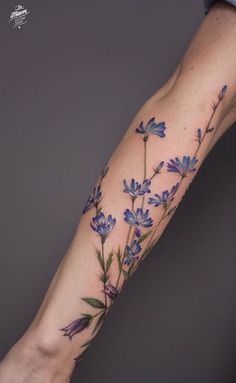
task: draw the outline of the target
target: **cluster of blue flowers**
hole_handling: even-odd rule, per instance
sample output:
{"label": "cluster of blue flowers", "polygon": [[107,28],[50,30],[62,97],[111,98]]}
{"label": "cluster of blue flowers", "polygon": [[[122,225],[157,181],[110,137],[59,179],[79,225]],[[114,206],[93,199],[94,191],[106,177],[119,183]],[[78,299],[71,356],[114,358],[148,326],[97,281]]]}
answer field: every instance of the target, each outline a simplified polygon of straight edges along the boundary
{"label": "cluster of blue flowers", "polygon": [[[212,107],[213,113],[205,129],[197,129],[196,134],[196,138],[198,146],[193,157],[186,155],[169,160],[166,167],[168,172],[175,173],[181,176],[179,182],[170,188],[150,197],[145,201],[145,194],[151,193],[151,183],[156,174],[159,174],[164,165],[164,160],[157,167],[153,169],[153,173],[149,180],[146,176],[147,172],[147,142],[151,134],[162,139],[165,135],[166,126],[164,122],[156,122],[154,117],[149,120],[145,126],[143,120],[135,131],[142,136],[144,147],[144,161],[143,182],[138,182],[133,178],[129,181],[123,180],[123,192],[128,194],[132,202],[131,207],[124,210],[124,220],[129,226],[125,247],[123,253],[117,252],[117,259],[119,266],[119,274],[115,284],[111,282],[109,273],[113,258],[113,251],[109,254],[105,254],[105,240],[110,235],[116,224],[116,219],[111,214],[105,215],[100,204],[103,196],[101,190],[102,182],[108,171],[109,167],[102,171],[99,182],[94,188],[87,200],[83,212],[84,214],[94,207],[95,214],[90,223],[92,230],[97,233],[101,241],[101,250],[97,249],[97,255],[102,271],[100,278],[103,284],[104,300],[88,297],[82,299],[95,309],[99,310],[94,315],[88,314],[81,314],[80,318],[72,322],[67,326],[61,329],[66,337],[71,340],[77,334],[87,329],[96,317],[96,323],[92,333],[99,329],[113,300],[118,296],[120,277],[124,274],[125,278],[129,278],[136,268],[138,263],[145,257],[156,241],[155,235],[161,222],[168,216],[173,213],[177,206],[172,206],[172,202],[184,178],[189,174],[196,171],[197,160],[198,151],[207,134],[213,131],[214,128],[211,123],[213,115],[221,101],[224,97],[227,90],[227,85],[224,85],[218,95],[218,100]],[[145,202],[156,207],[160,206],[164,208],[157,224],[153,226],[153,220],[149,213],[149,209],[144,209]],[[136,208],[136,199],[142,195],[140,207]],[[84,354],[85,350],[75,359],[75,363],[79,362]],[[141,243],[149,237],[148,241],[142,249]],[[83,345],[87,347],[91,340]],[[124,265],[128,266],[128,270],[124,269]],[[151,230],[144,230],[151,227]]]}

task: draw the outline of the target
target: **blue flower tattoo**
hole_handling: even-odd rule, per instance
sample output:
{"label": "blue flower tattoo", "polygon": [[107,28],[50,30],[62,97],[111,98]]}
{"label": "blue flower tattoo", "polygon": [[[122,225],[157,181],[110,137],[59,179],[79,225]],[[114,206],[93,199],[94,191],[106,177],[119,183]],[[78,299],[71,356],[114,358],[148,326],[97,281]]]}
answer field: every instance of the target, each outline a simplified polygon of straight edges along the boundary
{"label": "blue flower tattoo", "polygon": [[179,183],[175,184],[170,191],[167,190],[163,191],[161,195],[157,194],[154,194],[154,196],[149,198],[148,203],[153,205],[157,207],[158,206],[162,205],[165,209],[171,201],[173,201],[175,193],[176,193],[179,187]]}
{"label": "blue flower tattoo", "polygon": [[150,133],[151,134],[161,137],[161,138],[165,137],[165,128],[166,130],[165,122],[161,122],[157,123],[155,121],[155,116],[148,121],[148,122],[146,126],[144,126],[143,120],[140,124],[138,128],[135,129],[136,133],[143,134],[148,137]]}
{"label": "blue flower tattoo", "polygon": [[116,219],[111,216],[113,215],[108,215],[107,219],[104,214],[104,213],[101,212],[93,218],[91,223],[90,224],[93,230],[98,233],[98,234],[104,241],[111,232],[113,228],[116,223]]}
{"label": "blue flower tattoo", "polygon": [[140,227],[142,227],[147,228],[152,226],[153,222],[153,221],[151,217],[149,217],[149,210],[148,208],[145,212],[142,208],[137,208],[136,212],[128,209],[127,208],[124,212],[124,219],[129,225],[134,226],[136,227],[135,231],[135,235],[138,237],[140,237],[141,233]]}
{"label": "blue flower tattoo", "polygon": [[92,320],[92,315],[86,314],[85,313],[82,317],[76,320],[75,320],[67,326],[61,329],[60,330],[64,332],[64,336],[68,336],[70,340],[72,340],[73,336],[81,332],[87,328],[90,324]]}
{"label": "blue flower tattoo", "polygon": [[226,93],[227,89],[227,85],[224,85],[221,90],[221,91],[219,95],[219,100],[221,101],[224,97]]}
{"label": "blue flower tattoo", "polygon": [[139,257],[138,254],[141,250],[141,247],[138,241],[136,240],[134,240],[131,246],[127,245],[126,248],[126,256],[124,261],[124,265],[125,264],[129,266],[132,261],[137,260],[138,260]]}
{"label": "blue flower tattoo", "polygon": [[[213,117],[219,105],[224,98],[227,91],[227,84],[220,89],[216,100],[212,102],[212,112],[205,127],[201,127],[195,130],[193,140],[197,142],[195,150],[191,156],[187,155],[170,159],[165,167],[168,172],[180,175],[179,182],[174,184],[170,189],[154,194],[150,194],[154,177],[158,174],[163,174],[164,161],[159,158],[150,175],[148,166],[149,154],[149,137],[153,135],[162,139],[166,136],[166,123],[162,121],[157,122],[154,117],[150,118],[146,124],[142,120],[135,130],[143,144],[141,151],[143,172],[140,182],[135,179],[132,173],[129,179],[123,179],[123,192],[128,194],[129,205],[124,207],[124,220],[128,225],[124,241],[117,248],[115,243],[107,243],[106,240],[110,235],[116,224],[116,219],[111,214],[105,215],[101,206],[101,202],[104,198],[103,187],[103,180],[109,170],[109,165],[101,172],[99,180],[87,200],[83,210],[84,214],[94,207],[95,213],[90,222],[91,230],[98,235],[99,245],[95,250],[99,268],[99,273],[98,277],[102,287],[98,296],[80,298],[90,306],[89,313],[80,314],[77,319],[60,329],[65,337],[71,340],[75,335],[79,334],[89,328],[90,339],[83,344],[81,352],[74,360],[75,364],[79,362],[90,345],[93,338],[101,326],[114,300],[118,295],[122,286],[119,281],[122,277],[124,284],[129,279],[150,250],[160,238],[163,221],[174,212],[177,207],[175,196],[186,176],[196,171],[198,160],[198,154],[206,138],[215,130]],[[162,206],[161,213],[155,223],[151,217],[147,204],[157,207]],[[112,266],[115,258],[118,269],[118,277]],[[150,153],[150,157],[154,155]]]}
{"label": "blue flower tattoo", "polygon": [[93,191],[89,197],[88,197],[87,201],[83,210],[83,214],[90,210],[91,208],[96,207],[97,207],[99,203],[101,200],[102,194],[101,189],[101,185],[94,187]]}
{"label": "blue flower tattoo", "polygon": [[132,179],[129,185],[126,180],[123,181],[124,185],[124,187],[123,191],[130,194],[132,198],[136,198],[141,195],[143,195],[146,193],[150,193],[151,191],[149,188],[151,184],[151,181],[147,179],[141,184],[140,184],[132,178]]}
{"label": "blue flower tattoo", "polygon": [[182,160],[177,157],[175,159],[171,159],[170,161],[167,165],[167,170],[170,172],[178,173],[183,177],[185,177],[188,173],[193,172],[196,170],[196,165],[198,161],[198,159],[194,156],[191,160],[190,156],[183,156]]}

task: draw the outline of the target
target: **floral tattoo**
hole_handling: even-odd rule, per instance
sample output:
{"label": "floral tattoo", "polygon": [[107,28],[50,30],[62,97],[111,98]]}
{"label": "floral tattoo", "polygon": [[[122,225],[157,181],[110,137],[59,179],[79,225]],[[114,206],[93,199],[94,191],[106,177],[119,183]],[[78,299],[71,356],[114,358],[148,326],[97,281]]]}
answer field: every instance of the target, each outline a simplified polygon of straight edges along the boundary
{"label": "floral tattoo", "polygon": [[[107,252],[106,241],[115,228],[118,220],[110,214],[105,215],[101,203],[103,199],[103,181],[109,171],[109,167],[102,171],[98,182],[88,199],[83,210],[83,215],[90,211],[95,211],[90,223],[91,230],[98,236],[98,246],[96,254],[100,270],[100,280],[102,287],[103,298],[89,297],[80,298],[90,306],[90,311],[83,313],[80,317],[61,329],[65,337],[72,341],[73,337],[89,328],[93,325],[91,338],[81,346],[82,350],[74,360],[77,365],[90,345],[92,340],[101,326],[109,309],[121,290],[120,281],[123,275],[123,285],[130,277],[157,241],[161,233],[158,230],[165,219],[174,213],[176,208],[175,197],[186,177],[196,171],[198,162],[198,152],[207,135],[215,130],[212,121],[215,113],[227,90],[227,85],[224,85],[219,94],[217,101],[212,107],[212,112],[205,129],[197,128],[195,139],[197,143],[195,151],[192,155],[185,155],[171,159],[166,164],[161,160],[154,169],[151,176],[147,177],[147,160],[148,142],[151,136],[162,141],[166,136],[167,127],[165,121],[157,122],[153,116],[146,124],[142,121],[135,131],[143,141],[143,176],[141,182],[132,178],[123,180],[123,191],[129,198],[131,204],[124,209],[123,221],[127,224],[127,235],[124,245],[115,251]],[[170,189],[156,193],[152,193],[152,180],[163,172],[164,166],[166,171],[177,175],[178,179]],[[155,224],[150,214],[149,206],[160,209],[160,217]],[[117,262],[118,270],[115,280],[111,278],[110,269],[113,262]]]}

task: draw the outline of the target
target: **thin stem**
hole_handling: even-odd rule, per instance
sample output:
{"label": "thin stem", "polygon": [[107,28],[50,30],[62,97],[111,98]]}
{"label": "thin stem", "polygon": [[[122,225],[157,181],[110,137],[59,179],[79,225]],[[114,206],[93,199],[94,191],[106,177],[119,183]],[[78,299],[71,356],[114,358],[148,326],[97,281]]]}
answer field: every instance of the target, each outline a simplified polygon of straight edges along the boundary
{"label": "thin stem", "polygon": [[135,200],[136,199],[132,198],[132,209],[134,212],[134,204]]}
{"label": "thin stem", "polygon": [[[134,240],[135,234],[136,229],[134,227],[134,229],[130,243],[131,247]],[[132,208],[133,210],[134,212],[134,204]]]}
{"label": "thin stem", "polygon": [[121,261],[120,269],[119,272],[116,284],[116,288],[118,288],[119,283],[122,271],[122,269],[126,253],[126,249],[128,244],[131,231],[132,226],[130,225],[129,224],[129,228],[127,237],[124,250],[123,255]]}
{"label": "thin stem", "polygon": [[[144,142],[144,170],[143,183],[146,179],[147,167],[147,144],[148,136],[144,136],[143,140]],[[145,192],[142,198],[142,208],[144,207],[145,197]]]}
{"label": "thin stem", "polygon": [[134,271],[135,265],[137,265],[137,263],[135,264],[134,260],[133,260],[131,265],[128,271],[128,275],[129,277],[132,276],[132,275]]}
{"label": "thin stem", "polygon": [[164,209],[163,213],[160,219],[156,225],[156,226],[152,233],[146,246],[146,248],[142,256],[139,261],[140,262],[147,252],[151,249],[152,245],[152,240],[156,233],[159,227],[166,215],[167,209],[168,211],[169,206],[167,205]]}
{"label": "thin stem", "polygon": [[149,179],[149,181],[153,181],[152,180],[157,174],[159,174],[159,172],[155,172],[155,170],[153,174]]}
{"label": "thin stem", "polygon": [[144,175],[143,180],[147,179],[146,178],[146,176],[147,168],[146,170],[147,160],[147,139],[144,139]]}
{"label": "thin stem", "polygon": [[[100,202],[101,204],[102,197],[99,201],[94,204],[94,206],[96,211],[96,215],[100,214],[99,213],[100,210],[101,212],[101,208],[99,208]],[[100,178],[99,176],[100,182],[98,182],[98,188],[100,185],[100,190],[102,187],[103,179],[106,177],[102,175],[104,174],[101,173]]]}
{"label": "thin stem", "polygon": [[199,143],[199,144],[194,154],[195,157],[197,155],[202,143],[204,140],[207,133],[209,133],[209,130],[212,120],[219,105],[222,100],[223,99],[219,97],[217,102],[214,106],[212,113],[207,125],[204,133],[200,142]]}
{"label": "thin stem", "polygon": [[97,203],[96,205],[95,203],[96,215],[98,215],[99,211],[99,203]]}
{"label": "thin stem", "polygon": [[[117,281],[116,284],[116,288],[117,288],[119,283],[122,271],[122,268],[123,266],[126,253],[126,249],[129,242],[129,240],[130,236],[132,227],[130,224],[129,227],[126,241],[123,253],[123,256],[122,256],[120,268]],[[135,199],[133,198],[131,199],[132,203],[132,211],[134,211],[134,207]]]}
{"label": "thin stem", "polygon": [[105,305],[107,309],[107,296],[105,292],[105,287],[106,271],[106,266],[105,262],[104,249],[104,244],[105,240],[101,237],[101,241],[102,249],[101,253],[103,261],[103,268],[104,278],[103,283],[104,287],[104,291]]}
{"label": "thin stem", "polygon": [[93,319],[100,315],[100,314],[104,313],[105,310],[104,309],[100,311],[92,316]]}

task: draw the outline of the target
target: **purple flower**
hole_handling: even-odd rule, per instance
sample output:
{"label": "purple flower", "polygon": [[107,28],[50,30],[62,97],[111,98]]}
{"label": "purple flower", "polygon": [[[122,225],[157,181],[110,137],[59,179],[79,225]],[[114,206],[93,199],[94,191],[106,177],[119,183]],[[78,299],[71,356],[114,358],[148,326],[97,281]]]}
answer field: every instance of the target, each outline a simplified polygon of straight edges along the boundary
{"label": "purple flower", "polygon": [[98,205],[101,199],[102,194],[100,188],[101,190],[101,185],[97,186],[99,187],[94,187],[93,191],[90,196],[89,196],[87,201],[83,210],[83,214],[90,210],[93,207],[99,206]]}
{"label": "purple flower", "polygon": [[109,169],[109,166],[106,167],[106,168],[102,170],[101,175],[102,180],[107,174]]}
{"label": "purple flower", "polygon": [[149,188],[151,181],[147,179],[146,178],[142,184],[140,184],[132,178],[132,179],[129,185],[126,180],[123,181],[124,185],[124,189],[123,190],[125,193],[129,193],[134,199],[138,197],[136,196],[142,195],[146,193],[150,193],[151,191]]}
{"label": "purple flower", "polygon": [[88,314],[84,314],[82,317],[72,322],[72,323],[65,327],[61,329],[60,330],[64,332],[63,336],[68,336],[70,340],[71,340],[73,336],[83,331],[84,330],[89,326],[91,322],[93,317],[92,316]]}
{"label": "purple flower", "polygon": [[164,161],[161,161],[159,165],[154,169],[154,173],[156,174],[160,173],[160,172],[164,165]]}
{"label": "purple flower", "polygon": [[150,184],[151,186],[151,181],[147,179],[145,179],[142,184],[141,186],[139,195],[142,195],[146,193],[150,193],[152,191],[149,188]]}
{"label": "purple flower", "polygon": [[110,215],[106,218],[104,214],[101,211],[99,214],[94,217],[93,218],[91,223],[90,223],[93,230],[97,232],[102,239],[103,240],[105,240],[112,230],[114,226],[116,223],[116,219],[114,218]]}
{"label": "purple flower", "polygon": [[140,237],[141,234],[140,229],[141,226],[147,228],[153,225],[153,221],[151,217],[149,217],[149,211],[148,209],[144,212],[142,208],[138,208],[136,211],[132,211],[128,209],[127,208],[124,212],[124,219],[129,225],[134,226],[136,227],[135,232],[136,236],[139,237]]}
{"label": "purple flower", "polygon": [[174,198],[174,196],[178,189],[179,185],[179,183],[175,184],[170,191],[167,190],[163,191],[161,195],[157,194],[154,194],[154,197],[150,197],[148,203],[153,205],[157,207],[158,206],[162,204],[165,209],[167,207],[169,202],[171,202]]}
{"label": "purple flower", "polygon": [[197,140],[199,143],[200,144],[201,144],[202,138],[202,131],[199,127],[199,129],[197,129]]}
{"label": "purple flower", "polygon": [[224,85],[222,89],[221,90],[220,95],[219,93],[219,98],[221,101],[224,97],[227,90],[227,85]]}
{"label": "purple flower", "polygon": [[116,298],[118,295],[118,289],[113,285],[111,285],[113,284],[109,281],[105,284],[104,289],[105,294],[109,296],[112,300]]}
{"label": "purple flower", "polygon": [[176,157],[175,159],[171,159],[169,163],[167,165],[167,170],[170,172],[178,173],[184,177],[190,172],[194,172],[196,169],[196,167],[195,167],[198,161],[199,160],[195,157],[194,156],[191,160],[190,156],[183,156],[182,160]]}
{"label": "purple flower", "polygon": [[137,254],[141,251],[141,247],[138,241],[136,240],[134,240],[131,246],[127,245],[126,248],[126,255],[125,259],[124,264],[129,265],[134,260],[138,260],[139,256]]}
{"label": "purple flower", "polygon": [[166,128],[165,123],[166,122],[162,122],[156,123],[155,120],[155,116],[148,121],[148,122],[146,126],[145,127],[143,121],[141,122],[139,126],[135,131],[140,134],[144,134],[147,138],[149,134],[153,134],[162,138],[165,137],[165,133],[164,132]]}

